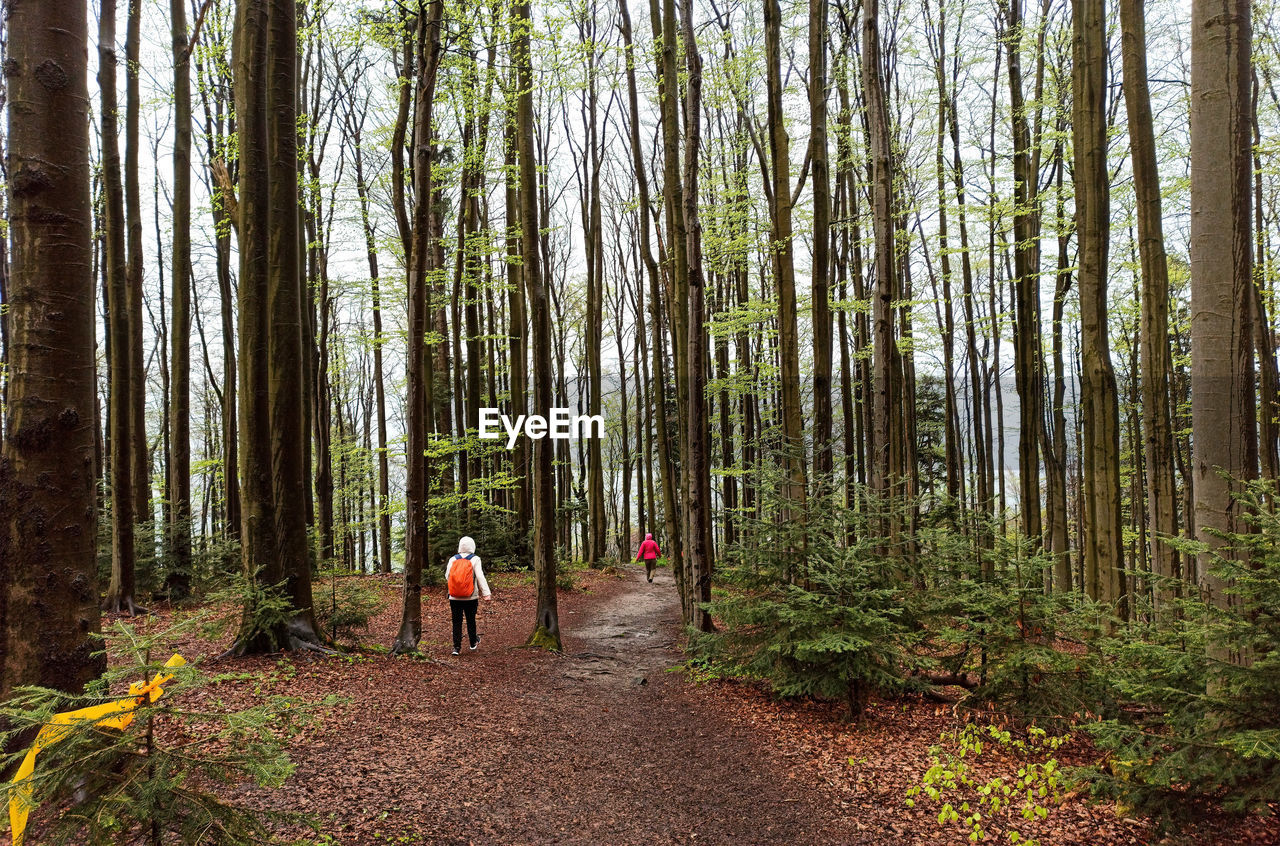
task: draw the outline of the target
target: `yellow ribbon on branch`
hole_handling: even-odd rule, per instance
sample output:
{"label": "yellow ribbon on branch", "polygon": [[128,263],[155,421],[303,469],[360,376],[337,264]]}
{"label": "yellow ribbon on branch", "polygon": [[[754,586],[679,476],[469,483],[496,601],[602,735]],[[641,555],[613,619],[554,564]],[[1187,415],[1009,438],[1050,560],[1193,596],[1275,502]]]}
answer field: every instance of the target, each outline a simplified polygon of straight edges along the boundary
{"label": "yellow ribbon on branch", "polygon": [[[157,673],[149,683],[135,682],[130,685],[128,697],[99,705],[57,714],[41,729],[12,781],[15,786],[31,777],[38,752],[55,744],[64,738],[74,725],[86,721],[93,721],[97,726],[124,730],[133,722],[135,708],[147,701],[156,702],[163,694],[163,686],[173,679],[171,674]],[[28,815],[35,806],[31,799],[31,786],[16,787],[9,804],[9,811],[13,846],[22,846]],[[187,661],[175,653],[164,665],[168,668],[182,667]]]}

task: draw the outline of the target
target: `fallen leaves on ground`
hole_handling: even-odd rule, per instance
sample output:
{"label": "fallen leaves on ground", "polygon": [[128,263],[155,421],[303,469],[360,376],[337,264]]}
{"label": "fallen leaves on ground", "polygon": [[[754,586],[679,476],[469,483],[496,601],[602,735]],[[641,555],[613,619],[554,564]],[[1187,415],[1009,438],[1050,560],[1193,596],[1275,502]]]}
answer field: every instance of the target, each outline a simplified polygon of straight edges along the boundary
{"label": "fallen leaves on ground", "polygon": [[[620,577],[587,571],[576,590],[558,595],[564,654],[522,648],[535,614],[532,582],[523,574],[494,574],[494,603],[480,603],[481,648],[452,658],[449,611],[441,590],[424,592],[421,657],[394,657],[367,647],[336,656],[300,655],[215,659],[224,646],[189,636],[174,646],[229,679],[199,691],[204,707],[239,708],[271,693],[317,701],[336,693],[345,699],[294,739],[290,751],[298,770],[282,789],[243,786],[237,798],[262,807],[314,814],[330,844],[646,844],[657,843],[956,844],[970,842],[963,827],[938,825],[938,807],[922,799],[909,809],[903,800],[930,764],[929,748],[964,721],[952,708],[920,700],[872,702],[859,722],[848,722],[840,704],[774,701],[758,684],[722,680],[696,681],[666,670],[679,665],[679,603],[668,571],[650,585],[639,568],[627,568]],[[1215,820],[1162,837],[1149,822],[1118,816],[1114,806],[1071,794],[1041,821],[1013,824],[1020,835],[1051,845],[1280,843],[1276,819]],[[386,647],[398,631],[401,582],[398,576],[367,576],[387,600],[360,642]],[[1066,763],[1083,763],[1093,752],[1078,739],[1057,755]],[[1009,843],[1008,826],[995,819],[984,842]],[[165,625],[167,612],[144,624]]]}

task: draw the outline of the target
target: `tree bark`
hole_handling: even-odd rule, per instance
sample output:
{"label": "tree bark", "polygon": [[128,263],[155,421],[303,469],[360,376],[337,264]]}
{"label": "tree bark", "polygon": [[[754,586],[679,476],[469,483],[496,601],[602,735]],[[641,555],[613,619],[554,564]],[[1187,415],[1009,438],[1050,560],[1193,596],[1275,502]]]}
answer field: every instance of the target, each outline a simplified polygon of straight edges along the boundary
{"label": "tree bark", "polygon": [[192,135],[191,122],[190,61],[186,16],[186,0],[170,0],[175,108],[174,139],[174,188],[172,212],[172,324],[169,475],[171,482],[168,498],[171,510],[172,523],[168,530],[173,558],[167,584],[170,601],[184,599],[190,590],[191,558],[190,376],[191,156]]}
{"label": "tree bark", "polygon": [[1019,399],[1019,503],[1023,536],[1037,549],[1042,543],[1038,440],[1040,436],[1043,394],[1039,286],[1039,223],[1038,172],[1032,150],[1033,140],[1027,118],[1021,66],[1021,50],[1023,31],[1022,0],[1008,0],[1008,71],[1013,141],[1014,193],[1013,221],[1015,278],[1014,324],[1015,382]]}
{"label": "tree bark", "polygon": [[832,432],[832,321],[830,305],[830,246],[831,193],[828,155],[827,120],[827,0],[809,0],[808,16],[810,137],[809,152],[813,198],[813,236],[811,272],[812,284],[814,425],[813,430],[815,475],[824,490],[829,490],[832,484],[833,455]]}
{"label": "tree bark", "polygon": [[36,684],[77,694],[106,668],[101,651],[96,556],[95,389],[95,329],[87,74],[87,9],[84,0],[51,0],[47,2],[11,4],[6,10],[8,34],[6,62],[8,119],[9,236],[12,244],[6,293],[9,377],[4,440],[0,450],[0,658],[0,698],[19,685]]}
{"label": "tree bark", "polygon": [[872,196],[876,268],[876,286],[872,302],[873,354],[872,426],[870,444],[870,489],[879,499],[877,507],[886,517],[880,533],[890,545],[897,542],[899,494],[902,477],[902,433],[897,404],[894,400],[901,392],[901,366],[894,335],[894,308],[898,295],[893,211],[893,164],[883,76],[880,36],[878,28],[879,0],[867,0],[862,23],[862,76],[867,105],[872,181]]}
{"label": "tree bark", "polygon": [[[805,452],[800,391],[799,350],[792,236],[792,199],[788,135],[782,105],[781,48],[781,13],[778,0],[765,0],[765,52],[772,191],[772,265],[778,293],[778,337],[781,360],[780,383],[782,398],[783,460],[786,470],[782,493],[783,509],[780,518],[783,523],[804,522],[806,495]],[[827,364],[829,382],[829,356]]]}
{"label": "tree bark", "polygon": [[[125,214],[127,240],[127,288],[130,338],[129,397],[131,462],[135,505],[135,521],[152,532],[150,538],[135,536],[135,540],[154,545],[154,516],[151,512],[151,485],[150,460],[146,431],[146,375],[143,346],[143,261],[142,218],[139,187],[140,113],[139,75],[140,67],[141,0],[129,0],[126,36],[126,142],[124,168]],[[133,585],[129,583],[127,593],[121,595],[122,606],[132,609]]]}
{"label": "tree bark", "polygon": [[1141,348],[1143,443],[1146,471],[1146,489],[1152,568],[1157,580],[1154,595],[1157,609],[1169,603],[1175,594],[1169,580],[1180,577],[1179,554],[1168,542],[1178,536],[1177,495],[1174,475],[1175,463],[1170,394],[1170,374],[1166,366],[1170,341],[1168,323],[1169,287],[1167,263],[1162,225],[1162,207],[1147,70],[1144,10],[1141,0],[1118,0],[1122,37],[1123,85],[1127,112],[1137,208],[1138,244],[1142,275],[1140,344]]}
{"label": "tree bark", "polygon": [[[1244,0],[1194,0],[1192,7],[1191,78],[1191,372],[1194,509],[1195,536],[1208,546],[1198,559],[1199,583],[1206,600],[1224,607],[1234,601],[1225,591],[1229,585],[1212,570],[1215,553],[1239,555],[1220,534],[1245,531],[1241,504],[1232,499],[1241,483],[1258,476],[1258,450],[1252,333],[1251,168],[1249,94],[1252,41],[1249,3]],[[1211,654],[1223,651],[1214,645]]]}
{"label": "tree bark", "polygon": [[707,632],[714,630],[710,614],[704,607],[711,599],[711,578],[713,558],[708,399],[706,395],[706,362],[707,356],[705,280],[702,261],[702,234],[698,199],[702,66],[692,21],[691,2],[685,2],[682,7],[684,53],[686,61],[686,81],[684,217],[687,241],[688,281],[688,378],[690,403],[687,408],[686,422],[688,446],[689,520],[686,585],[690,615],[686,623],[698,631]]}
{"label": "tree bark", "polygon": [[[651,242],[650,217],[652,213],[647,172],[640,137],[640,125],[631,24],[626,0],[619,0],[622,35],[627,55],[626,69],[630,117],[629,124],[633,170],[636,179],[639,204],[640,251],[649,281],[650,330],[652,334],[653,398],[656,431],[653,437],[657,442],[660,480],[663,503],[664,525],[670,560],[676,561],[681,559],[678,501],[673,479],[672,458],[666,418],[667,396],[662,338],[663,334],[659,292],[659,267],[654,257]],[[652,489],[650,495],[651,508],[655,508]]]}
{"label": "tree bark", "polygon": [[[524,278],[531,313],[532,327],[534,408],[547,409],[552,408],[552,345],[550,311],[550,292],[542,274],[539,247],[539,224],[536,162],[534,154],[534,124],[531,40],[531,5],[529,0],[517,0],[512,7],[512,37],[518,96],[516,119],[520,185],[521,225]],[[533,500],[534,524],[534,563],[537,598],[534,627],[527,645],[560,651],[561,645],[556,593],[554,456],[552,439],[542,438],[535,442]]]}
{"label": "tree bark", "polygon": [[103,178],[109,358],[109,405],[108,416],[111,477],[112,551],[111,579],[103,603],[104,611],[134,613],[134,602],[137,523],[141,516],[134,488],[136,484],[132,392],[134,362],[131,303],[126,245],[125,206],[119,143],[115,0],[103,0],[99,22],[99,82],[103,103],[102,128]]}
{"label": "tree bark", "polygon": [[1083,436],[1083,474],[1085,513],[1084,561],[1086,590],[1091,598],[1118,607],[1119,612],[1126,615],[1120,475],[1119,410],[1115,375],[1111,360],[1107,321],[1107,264],[1110,222],[1109,181],[1106,158],[1106,21],[1104,0],[1073,0],[1073,112],[1072,119],[1081,319],[1081,380]]}
{"label": "tree bark", "polygon": [[435,188],[432,174],[433,142],[431,135],[432,114],[441,49],[440,38],[442,3],[430,3],[426,17],[418,18],[416,101],[414,121],[414,203],[408,260],[409,284],[408,343],[406,358],[407,381],[406,528],[402,620],[391,650],[395,655],[415,652],[421,637],[421,605],[422,571],[428,548],[428,522],[427,499],[431,490],[426,456],[428,428],[431,424],[428,400],[429,352],[425,344],[430,302],[428,272],[437,265],[432,239],[432,216],[430,208]]}

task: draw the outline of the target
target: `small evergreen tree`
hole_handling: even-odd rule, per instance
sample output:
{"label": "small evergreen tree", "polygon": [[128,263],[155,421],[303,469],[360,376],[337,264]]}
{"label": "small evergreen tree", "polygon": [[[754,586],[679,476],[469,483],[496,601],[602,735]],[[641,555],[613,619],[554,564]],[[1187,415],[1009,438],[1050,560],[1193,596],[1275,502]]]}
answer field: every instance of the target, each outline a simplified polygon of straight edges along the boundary
{"label": "small evergreen tree", "polygon": [[[904,599],[904,585],[895,578],[895,562],[879,554],[873,538],[845,545],[843,520],[851,516],[835,509],[813,514],[803,528],[796,523],[756,528],[754,547],[743,546],[729,551],[730,565],[720,578],[733,587],[707,607],[724,628],[723,632],[698,638],[693,644],[704,660],[724,662],[735,673],[766,678],[775,693],[783,697],[810,696],[844,700],[855,718],[862,712],[871,691],[896,692],[915,684],[906,675],[913,664],[912,637]],[[807,538],[807,548],[801,545],[801,531]]]}
{"label": "small evergreen tree", "polygon": [[[285,697],[273,696],[250,708],[229,712],[201,709],[196,691],[219,682],[190,665],[168,669],[151,659],[182,630],[198,623],[195,617],[180,626],[144,636],[123,622],[116,623],[105,636],[115,665],[80,698],[38,687],[20,687],[0,708],[5,748],[18,750],[6,755],[8,767],[14,767],[25,757],[30,739],[57,714],[120,698],[130,682],[151,680],[158,673],[174,676],[156,701],[141,696],[129,725],[120,730],[89,719],[70,724],[55,742],[40,751],[31,777],[20,784],[5,783],[1,797],[7,804],[17,793],[33,804],[29,842],[99,846],[124,843],[256,844],[270,842],[269,823],[286,815],[253,808],[231,799],[229,787],[248,781],[261,786],[280,787],[295,769],[286,756],[286,742],[306,721],[312,708],[332,704],[329,700],[310,706]],[[289,814],[294,823],[304,818]]]}
{"label": "small evergreen tree", "polygon": [[[1186,809],[1187,795],[1214,798],[1233,811],[1260,810],[1280,794],[1280,515],[1267,507],[1273,492],[1265,482],[1247,485],[1239,503],[1254,531],[1230,535],[1223,549],[1237,552],[1215,557],[1215,567],[1233,598],[1227,609],[1201,600],[1196,585],[1181,582],[1175,586],[1182,597],[1173,614],[1164,614],[1109,642],[1115,686],[1126,706],[1118,716],[1092,726],[1097,742],[1114,756],[1106,767],[1094,773],[1096,792],[1117,796],[1147,812],[1164,814]],[[1196,553],[1198,544],[1187,543],[1184,551]],[[1215,659],[1224,647],[1231,660]]]}

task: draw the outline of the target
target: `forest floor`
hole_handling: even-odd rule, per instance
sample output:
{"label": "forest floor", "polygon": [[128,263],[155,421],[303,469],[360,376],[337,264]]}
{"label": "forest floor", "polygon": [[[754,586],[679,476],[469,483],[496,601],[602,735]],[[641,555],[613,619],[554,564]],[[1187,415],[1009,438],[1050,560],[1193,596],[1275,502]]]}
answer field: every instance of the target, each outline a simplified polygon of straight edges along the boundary
{"label": "forest floor", "polygon": [[[480,604],[481,649],[450,657],[448,608],[431,590],[424,592],[422,659],[395,658],[368,650],[347,655],[206,660],[209,670],[252,674],[254,681],[225,681],[204,692],[234,707],[271,692],[317,701],[332,693],[346,699],[292,741],[289,751],[298,770],[280,790],[244,786],[237,797],[254,806],[310,813],[322,824],[321,844],[658,844],[662,843],[957,844],[969,842],[967,828],[938,824],[939,804],[920,798],[911,809],[903,801],[930,764],[929,748],[963,721],[952,707],[918,700],[874,701],[858,722],[850,722],[842,705],[775,701],[758,684],[686,674],[679,644],[679,605],[669,570],[648,584],[640,568],[626,567],[620,575],[586,572],[577,589],[558,596],[565,651],[559,655],[521,648],[533,618],[534,589],[526,574],[493,575],[494,602]],[[1010,843],[1010,829],[1045,845],[1280,843],[1277,819],[1205,819],[1172,835],[1158,835],[1151,824],[1072,793],[1042,820],[1026,824],[1015,810],[988,820],[986,843]],[[400,577],[365,577],[376,581],[388,601],[361,641],[388,645],[398,625]],[[1096,753],[1075,740],[1057,754],[1066,763],[1087,763]],[[193,657],[217,655],[217,644],[191,639],[177,645]]]}

